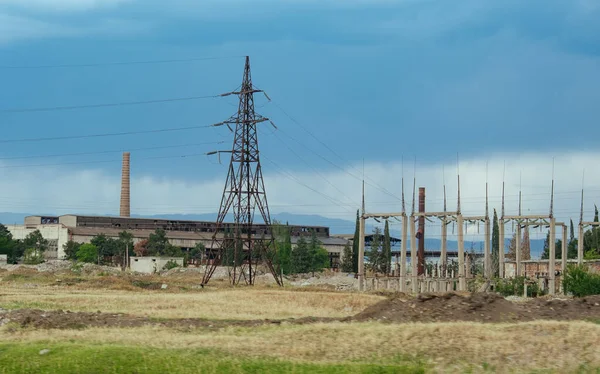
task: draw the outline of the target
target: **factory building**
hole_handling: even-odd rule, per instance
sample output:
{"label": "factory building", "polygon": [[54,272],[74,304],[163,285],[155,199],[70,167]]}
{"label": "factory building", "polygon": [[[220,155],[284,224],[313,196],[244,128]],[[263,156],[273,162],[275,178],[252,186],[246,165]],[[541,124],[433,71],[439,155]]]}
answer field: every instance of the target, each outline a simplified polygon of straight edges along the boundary
{"label": "factory building", "polygon": [[[73,241],[81,243],[89,243],[95,236],[103,234],[112,238],[118,238],[119,233],[125,231],[133,235],[134,244],[146,239],[157,229],[164,229],[170,244],[181,248],[185,251],[195,247],[198,243],[202,243],[207,249],[206,258],[210,258],[216,248],[212,248],[212,239],[214,234],[222,238],[226,232],[231,232],[234,227],[234,223],[224,223],[217,229],[217,224],[213,221],[176,220],[152,218],[136,218],[130,217],[130,204],[131,192],[130,179],[131,161],[129,152],[123,152],[120,208],[118,217],[106,216],[65,215],[59,216],[29,216],[25,218],[24,225],[11,225],[7,227],[15,239],[23,239],[34,230],[39,230],[44,238],[49,241],[49,248],[45,254],[47,259],[65,259],[64,245],[69,241]],[[308,226],[290,225],[292,246],[295,246],[301,237],[310,237],[314,232],[324,248],[328,251],[330,259],[330,268],[335,269],[339,268],[344,247],[349,241],[343,238],[330,236],[329,227],[319,226]],[[271,236],[271,232],[267,225],[254,223],[252,234],[258,238]]]}
{"label": "factory building", "polygon": [[[188,250],[201,243],[207,248],[207,256],[212,249],[212,237],[217,229],[216,223],[211,221],[171,220],[167,219],[71,215],[60,216],[29,216],[25,218],[24,225],[12,225],[6,226],[16,239],[22,239],[35,230],[39,230],[44,238],[48,240],[50,244],[46,255],[47,259],[65,259],[65,253],[63,247],[70,240],[81,243],[88,243],[96,236],[102,234],[117,239],[120,232],[126,231],[133,235],[134,244],[147,238],[157,229],[165,230],[167,238],[172,245]],[[323,247],[328,251],[330,258],[330,266],[334,269],[338,268],[344,247],[348,241],[342,238],[330,236],[329,228],[322,226],[306,226],[290,225],[292,244],[296,244],[300,237],[310,237],[314,231]],[[262,224],[255,224],[252,234],[258,237],[267,236],[271,234],[267,225]],[[218,229],[217,236],[222,237],[226,232],[234,227],[232,223],[225,223]]]}

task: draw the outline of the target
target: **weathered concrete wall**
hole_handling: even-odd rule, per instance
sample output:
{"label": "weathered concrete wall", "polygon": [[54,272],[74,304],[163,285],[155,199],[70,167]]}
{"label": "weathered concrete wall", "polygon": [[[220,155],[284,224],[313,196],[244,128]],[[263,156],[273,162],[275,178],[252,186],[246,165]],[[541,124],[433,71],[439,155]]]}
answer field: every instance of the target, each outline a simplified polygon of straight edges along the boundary
{"label": "weathered concrete wall", "polygon": [[39,225],[35,226],[15,225],[8,225],[6,226],[11,233],[14,239],[22,240],[33,231],[39,230],[43,237],[50,242],[49,245],[49,249],[45,254],[46,259],[65,259],[65,254],[63,246],[69,239],[68,228],[58,224],[55,225]]}
{"label": "weathered concrete wall", "polygon": [[130,269],[133,271],[143,273],[153,273],[161,271],[164,267],[169,261],[175,261],[178,265],[183,266],[184,259],[179,257],[130,257]]}

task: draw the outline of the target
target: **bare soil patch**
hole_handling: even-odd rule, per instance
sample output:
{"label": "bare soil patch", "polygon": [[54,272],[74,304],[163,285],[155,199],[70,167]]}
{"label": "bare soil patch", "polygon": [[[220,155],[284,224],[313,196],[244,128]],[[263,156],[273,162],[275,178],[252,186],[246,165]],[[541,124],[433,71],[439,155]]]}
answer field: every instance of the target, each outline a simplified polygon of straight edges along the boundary
{"label": "bare soil patch", "polygon": [[406,297],[402,295],[396,295],[373,305],[351,318],[355,321],[367,321],[372,320],[402,323],[411,322],[447,322],[460,321],[483,322],[520,322],[536,320],[575,320],[600,319],[600,295],[577,299],[555,299],[543,298],[533,299],[523,302],[512,302],[497,294],[485,293],[476,293],[464,296],[454,293],[446,294],[422,294],[415,298]]}
{"label": "bare soil patch", "polygon": [[53,311],[46,311],[35,309],[19,309],[21,310],[6,311],[0,310],[0,324],[14,323],[24,328],[31,327],[45,329],[81,329],[91,327],[138,327],[150,325],[178,328],[220,328],[232,326],[249,327],[270,324],[299,324],[338,321],[336,318],[312,317],[272,320],[268,319],[254,320],[217,320],[194,318],[172,319],[158,319],[113,313],[103,313],[99,311],[95,313],[85,312],[75,312],[59,310]]}
{"label": "bare soil patch", "polygon": [[417,297],[410,297],[400,294],[392,296],[367,308],[354,316],[341,318],[312,317],[281,319],[223,320],[192,318],[167,318],[161,319],[117,313],[87,312],[75,312],[59,310],[49,311],[34,309],[23,309],[8,311],[0,310],[0,324],[15,323],[23,327],[69,329],[92,327],[138,327],[148,325],[155,325],[178,328],[221,328],[231,326],[247,327],[272,324],[303,324],[321,322],[356,322],[375,321],[395,323],[426,322],[448,322],[463,321],[484,323],[519,322],[538,320],[600,320],[600,296],[595,296],[577,299],[554,299],[544,298],[534,299],[524,302],[512,302],[496,294],[479,294],[461,295],[454,293],[445,294],[424,294]]}

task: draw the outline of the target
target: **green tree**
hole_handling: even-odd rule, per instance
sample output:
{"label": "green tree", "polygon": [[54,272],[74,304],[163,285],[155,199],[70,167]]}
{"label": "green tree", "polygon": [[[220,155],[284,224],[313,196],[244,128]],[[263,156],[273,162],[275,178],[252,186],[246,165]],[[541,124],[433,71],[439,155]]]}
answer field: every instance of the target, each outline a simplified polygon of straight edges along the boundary
{"label": "green tree", "polygon": [[282,272],[287,275],[292,272],[292,261],[291,257],[292,251],[291,234],[291,230],[288,223],[285,225],[280,224],[278,221],[273,221],[272,225],[275,244],[277,261]]}
{"label": "green tree", "polygon": [[356,220],[355,231],[353,241],[353,272],[358,274],[359,252],[360,230],[360,219],[359,210],[357,210],[356,216]]}
{"label": "green tree", "polygon": [[499,251],[500,247],[499,238],[500,236],[498,218],[496,210],[494,208],[493,220],[492,233],[491,252],[492,268],[494,272],[494,276],[499,276]]}
{"label": "green tree", "polygon": [[127,251],[129,252],[129,256],[135,255],[134,250],[133,252],[134,246],[134,242],[133,240],[134,236],[131,232],[123,231],[119,233],[118,244],[117,242],[119,253],[123,253],[123,256]]}
{"label": "green tree", "polygon": [[383,248],[382,237],[380,228],[376,227],[373,231],[372,239],[368,250],[366,254],[368,258],[368,267],[372,272],[376,273],[381,271],[384,259],[382,254]]}
{"label": "green tree", "polygon": [[16,263],[23,253],[18,253],[18,247],[16,241],[14,241],[11,233],[6,226],[0,224],[0,254],[4,254],[8,256],[7,257],[8,263]]}
{"label": "green tree", "polygon": [[570,238],[568,244],[568,254],[567,258],[570,259],[577,259],[578,255],[578,240],[579,239],[575,238],[574,227],[572,219],[570,221]]}
{"label": "green tree", "polygon": [[28,248],[24,253],[23,259],[23,263],[26,264],[31,265],[35,265],[40,264],[44,262],[44,257],[43,252],[39,250],[36,248]]}
{"label": "green tree", "polygon": [[97,248],[97,257],[96,262],[100,264],[113,263],[113,256],[122,256],[123,254],[119,247],[119,241],[115,239],[109,237],[104,234],[100,234],[93,237],[89,242]]}
{"label": "green tree", "polygon": [[[549,231],[544,241],[543,253],[542,254],[541,259],[549,259],[549,244],[550,238]],[[555,240],[555,259],[561,259],[562,257],[562,240],[558,239],[560,240]]]}
{"label": "green tree", "polygon": [[344,248],[343,253],[341,266],[341,270],[348,273],[353,272],[353,254],[351,246],[347,243]]}
{"label": "green tree", "polygon": [[310,255],[309,246],[305,238],[301,236],[298,240],[295,247],[293,248],[291,258],[292,265],[292,269],[293,273],[306,273],[310,271],[311,265],[311,260]]}
{"label": "green tree", "polygon": [[77,252],[79,249],[81,245],[82,244],[77,242],[70,240],[68,242],[63,245],[63,251],[64,249],[66,259],[72,261],[77,260]]}
{"label": "green tree", "polygon": [[174,246],[170,244],[166,235],[166,231],[162,229],[156,229],[154,233],[150,234],[148,239],[147,250],[149,256],[159,256],[178,257],[182,257],[183,255],[181,248]]}
{"label": "green tree", "polygon": [[23,245],[27,248],[34,248],[38,251],[44,253],[48,248],[48,240],[45,239],[39,230],[35,230],[27,235],[23,241]]}
{"label": "green tree", "polygon": [[99,252],[97,247],[93,244],[89,243],[85,243],[80,246],[77,252],[76,256],[78,261],[82,262],[91,263],[96,263],[98,260]]}
{"label": "green tree", "polygon": [[309,245],[310,265],[310,270],[313,274],[326,268],[330,267],[329,253],[321,246],[321,243],[318,238],[315,231],[312,231],[311,238]]}
{"label": "green tree", "polygon": [[187,264],[187,261],[192,262],[192,260],[195,264],[199,264],[204,256],[206,252],[206,249],[204,244],[200,242],[198,242],[189,252],[185,260]]}

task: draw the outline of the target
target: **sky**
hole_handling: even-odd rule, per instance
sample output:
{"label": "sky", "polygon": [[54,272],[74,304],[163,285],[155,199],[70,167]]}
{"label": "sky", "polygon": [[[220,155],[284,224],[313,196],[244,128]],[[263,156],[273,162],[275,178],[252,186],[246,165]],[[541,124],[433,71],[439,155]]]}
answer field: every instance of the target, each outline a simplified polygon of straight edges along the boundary
{"label": "sky", "polygon": [[[484,214],[486,179],[489,184],[490,209],[500,209],[502,184],[505,180],[507,214],[517,214],[519,188],[522,192],[524,214],[549,213],[551,179],[555,179],[554,211],[558,220],[579,220],[580,193],[584,186],[586,220],[593,217],[594,203],[600,202],[600,178],[597,171],[600,106],[600,3],[593,0],[553,1],[333,0],[190,1],[126,0],[0,0],[0,123],[3,130],[0,142],[0,212],[118,214],[121,151],[132,152],[132,214],[217,213],[229,160],[204,155],[210,151],[231,149],[232,135],[226,128],[203,127],[229,118],[237,109],[236,97],[194,99],[149,104],[59,109],[65,107],[212,96],[236,89],[241,84],[244,56],[250,56],[253,83],[272,99],[256,94],[256,111],[274,121],[277,130],[265,122],[258,133],[270,210],[353,220],[361,199],[361,180],[365,175],[367,211],[400,211],[402,175],[410,211],[413,177],[427,189],[427,210],[442,209],[444,182],[447,186],[449,209],[456,206],[456,175],[460,172],[462,209],[467,214]],[[191,129],[139,134],[44,140],[50,138],[181,128]]]}

